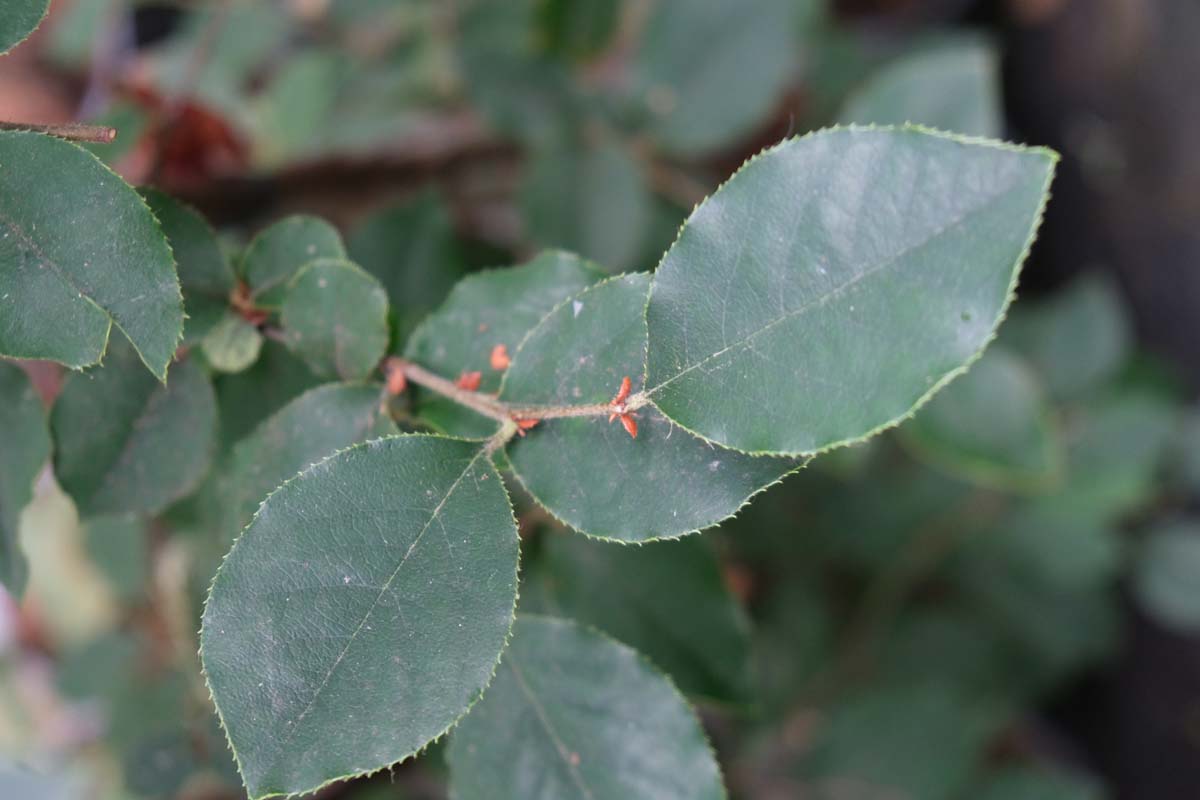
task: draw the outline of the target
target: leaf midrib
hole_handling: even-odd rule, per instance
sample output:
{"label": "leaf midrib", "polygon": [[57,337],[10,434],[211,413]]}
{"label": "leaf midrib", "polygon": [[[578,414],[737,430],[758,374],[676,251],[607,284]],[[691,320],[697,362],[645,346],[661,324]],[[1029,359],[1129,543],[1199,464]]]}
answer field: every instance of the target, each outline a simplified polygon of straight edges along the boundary
{"label": "leaf midrib", "polygon": [[286,756],[286,749],[301,728],[301,723],[313,709],[322,692],[326,688],[351,647],[375,610],[426,533],[438,517],[450,498],[481,457],[486,452],[486,448],[481,447],[456,478],[444,496],[434,509],[429,518],[407,549],[397,566],[382,586],[376,597],[336,658],[308,703],[292,724],[291,729],[278,747],[276,759],[271,765],[273,770],[278,764],[279,759]]}
{"label": "leaf midrib", "polygon": [[894,265],[901,259],[931,244],[975,216],[988,210],[996,202],[1024,186],[1018,179],[1004,190],[988,197],[985,202],[966,211],[958,217],[932,232],[929,236],[901,250],[882,262],[861,272],[823,295],[777,317],[756,330],[725,346],[684,369],[653,387],[644,391],[648,395],[654,395],[681,377],[746,344],[764,333],[793,318],[801,316],[838,298],[864,280],[877,274]]}

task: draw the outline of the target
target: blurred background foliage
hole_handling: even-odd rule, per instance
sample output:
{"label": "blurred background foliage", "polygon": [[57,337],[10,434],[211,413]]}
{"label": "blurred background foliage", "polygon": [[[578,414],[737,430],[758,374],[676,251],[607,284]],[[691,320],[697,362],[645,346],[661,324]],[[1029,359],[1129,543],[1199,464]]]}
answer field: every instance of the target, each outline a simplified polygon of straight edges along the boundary
{"label": "blurred background foliage", "polygon": [[[522,261],[546,246],[573,250],[613,271],[652,269],[692,207],[761,146],[835,122],[916,123],[1055,147],[1066,156],[1045,227],[1010,318],[986,356],[903,427],[868,444],[822,456],[714,532],[633,549],[566,534],[527,499],[519,504],[523,542],[522,607],[581,619],[644,651],[699,703],[735,798],[1066,800],[1192,798],[1200,791],[1200,416],[1193,403],[1200,384],[1197,167],[1200,102],[1195,90],[1200,9],[1182,0],[318,0],[183,2],[53,0],[50,18],[30,42],[0,61],[0,107],[5,117],[50,122],[79,118],[118,126],[118,142],[93,150],[133,183],[153,183],[197,206],[215,225],[231,261],[268,222],[301,210],[334,220],[350,256],[382,281],[393,308],[394,351],[464,273]],[[231,537],[228,470],[246,469],[244,440],[261,422],[321,379],[270,339],[250,367],[215,378],[220,427],[213,472],[193,494],[154,518],[80,516],[47,470],[18,522],[32,572],[23,602],[0,596],[0,796],[18,798],[239,798],[239,783],[198,672],[196,633],[204,590]],[[322,798],[444,798],[446,773],[438,744],[417,760],[370,779],[325,789]],[[31,368],[47,403],[62,379],[53,366]]]}

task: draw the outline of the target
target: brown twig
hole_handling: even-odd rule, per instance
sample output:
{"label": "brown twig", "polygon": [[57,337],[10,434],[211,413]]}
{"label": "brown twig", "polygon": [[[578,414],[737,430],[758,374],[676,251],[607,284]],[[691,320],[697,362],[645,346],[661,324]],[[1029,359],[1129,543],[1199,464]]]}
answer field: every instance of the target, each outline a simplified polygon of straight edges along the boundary
{"label": "brown twig", "polygon": [[107,126],[76,123],[46,124],[0,121],[0,130],[9,131],[28,131],[40,133],[72,141],[105,144],[113,142],[117,134],[117,129]]}

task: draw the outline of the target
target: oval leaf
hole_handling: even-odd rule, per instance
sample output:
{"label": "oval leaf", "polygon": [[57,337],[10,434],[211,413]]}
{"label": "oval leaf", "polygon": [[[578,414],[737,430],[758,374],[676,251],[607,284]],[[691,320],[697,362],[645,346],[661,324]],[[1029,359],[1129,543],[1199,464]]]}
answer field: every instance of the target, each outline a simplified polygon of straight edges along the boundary
{"label": "oval leaf", "polygon": [[316,259],[345,259],[346,252],[340,235],[334,227],[320,218],[304,215],[295,215],[279,221],[258,233],[245,250],[240,263],[241,276],[251,290],[251,295],[256,306],[268,309],[278,308],[283,301],[288,283],[303,266]]}
{"label": "oval leaf", "polygon": [[1051,151],[967,140],[908,127],[897,129],[831,129],[780,144],[753,159],[693,213],[656,273],[647,313],[649,328],[647,392],[668,418],[716,443],[754,453],[815,453],[862,439],[902,420],[977,356],[996,331],[1039,220],[1056,157]]}
{"label": "oval leaf", "polygon": [[0,437],[4,441],[0,451],[0,582],[16,597],[21,596],[27,577],[27,565],[18,545],[19,515],[32,499],[34,481],[49,457],[51,444],[42,402],[25,372],[15,365],[0,362]]}
{"label": "oval leaf", "polygon": [[[444,304],[418,327],[406,345],[405,357],[443,376],[453,378],[465,372],[481,372],[479,391],[497,392],[504,372],[491,366],[491,353],[500,345],[511,356],[528,332],[557,305],[603,277],[603,273],[593,264],[569,253],[555,251],[541,254],[523,265],[473,274],[458,282]],[[445,433],[472,438],[486,437],[495,431],[496,423],[448,400],[425,393],[418,396],[418,414]]]}
{"label": "oval leaf", "polygon": [[204,355],[211,367],[219,372],[236,373],[247,369],[255,363],[262,349],[264,338],[257,328],[241,316],[233,312],[226,312],[204,337],[201,343]]}
{"label": "oval leaf", "polygon": [[54,360],[76,369],[99,362],[104,352],[113,323],[130,340],[146,367],[162,380],[182,334],[183,312],[180,288],[171,251],[154,216],[136,193],[90,153],[66,141],[29,132],[0,132],[0,268],[6,280],[0,295],[0,355]]}
{"label": "oval leaf", "polygon": [[272,490],[310,466],[340,450],[360,442],[398,432],[383,406],[381,387],[369,385],[331,384],[312,389],[297,397],[267,419],[248,436],[233,447],[229,460],[222,472],[227,489],[225,506],[231,517],[228,528],[232,534],[238,532],[248,523],[261,502]]}
{"label": "oval leaf", "polygon": [[[580,531],[603,538],[634,541],[676,537],[713,525],[735,513],[751,496],[800,466],[795,459],[753,457],[718,447],[678,429],[649,405],[636,412],[637,438],[633,440],[621,425],[603,416],[543,420],[524,437],[511,442],[507,451],[513,471],[532,495],[555,516]],[[646,327],[643,315],[650,279],[645,273],[617,277],[583,291],[559,307],[531,331],[513,360],[500,395],[502,400],[519,405],[580,405],[610,401],[626,376],[640,377],[644,368]]]}
{"label": "oval leaf", "polygon": [[203,616],[201,651],[208,682],[251,798],[310,791],[331,781],[372,772],[409,757],[443,733],[465,712],[491,678],[510,627],[516,596],[518,540],[511,508],[500,478],[480,444],[429,436],[400,436],[356,446],[315,465],[273,492],[229,553],[213,583]]}
{"label": "oval leaf", "polygon": [[695,714],[669,680],[634,650],[572,622],[522,614],[514,627],[514,635],[491,687],[451,736],[448,754],[453,795],[461,800],[525,800],[536,797],[551,798],[582,797],[591,800],[621,800],[652,797],[658,800],[713,800],[726,797],[718,767]]}
{"label": "oval leaf", "polygon": [[1036,375],[1022,359],[1001,348],[992,348],[964,375],[953,381],[901,429],[901,438],[917,456],[953,475],[995,488],[1033,490],[1047,487],[1061,474],[1064,457],[1062,441],[1052,419],[1052,411]]}
{"label": "oval leaf", "polygon": [[210,382],[193,358],[172,364],[166,386],[155,381],[139,367],[136,354],[127,346],[113,344],[103,367],[68,378],[52,410],[51,423],[56,445],[55,472],[61,486],[74,499],[82,517],[105,513],[156,513],[195,488],[208,470],[215,444],[216,426],[216,401]]}
{"label": "oval leaf", "polygon": [[750,635],[749,620],[722,580],[720,565],[709,543],[698,536],[670,542],[656,542],[637,548],[552,532],[544,537],[537,560],[524,571],[521,589],[521,611],[538,610],[588,623],[644,653],[673,678],[685,693],[738,704],[747,701],[750,693],[749,655]]}
{"label": "oval leaf", "polygon": [[387,294],[375,278],[351,262],[342,260],[320,259],[305,266],[289,284],[281,313],[281,320],[287,345],[305,360],[317,375],[347,379],[363,378],[374,370],[386,352],[388,343]]}

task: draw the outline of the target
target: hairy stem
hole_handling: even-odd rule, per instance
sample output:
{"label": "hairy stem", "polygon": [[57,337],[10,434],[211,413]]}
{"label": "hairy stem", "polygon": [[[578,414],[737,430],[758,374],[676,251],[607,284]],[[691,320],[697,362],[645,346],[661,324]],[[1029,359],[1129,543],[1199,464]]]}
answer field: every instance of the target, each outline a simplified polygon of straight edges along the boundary
{"label": "hairy stem", "polygon": [[611,403],[603,403],[563,406],[537,405],[513,405],[502,402],[491,395],[464,389],[450,381],[408,361],[400,361],[399,366],[406,378],[412,382],[449,399],[482,415],[503,423],[519,420],[538,420],[575,417],[607,416],[617,412],[623,413],[641,408],[650,401],[644,393],[632,394],[619,407]]}
{"label": "hairy stem", "polygon": [[0,130],[11,131],[30,131],[58,137],[72,141],[105,144],[113,142],[117,134],[117,130],[113,127],[75,123],[51,124],[39,124],[19,122],[0,121]]}

